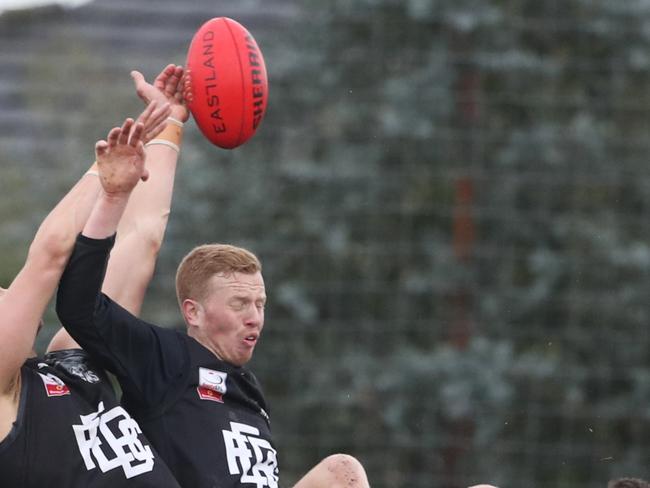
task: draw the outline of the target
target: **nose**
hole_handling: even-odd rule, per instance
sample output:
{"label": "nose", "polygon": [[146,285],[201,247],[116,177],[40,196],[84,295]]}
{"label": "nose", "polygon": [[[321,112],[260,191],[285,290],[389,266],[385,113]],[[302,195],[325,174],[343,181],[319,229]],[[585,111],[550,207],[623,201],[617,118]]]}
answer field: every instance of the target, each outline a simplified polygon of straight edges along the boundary
{"label": "nose", "polygon": [[255,306],[252,306],[250,311],[246,318],[245,324],[248,326],[256,327],[261,329],[263,325],[264,321],[264,310],[259,308]]}

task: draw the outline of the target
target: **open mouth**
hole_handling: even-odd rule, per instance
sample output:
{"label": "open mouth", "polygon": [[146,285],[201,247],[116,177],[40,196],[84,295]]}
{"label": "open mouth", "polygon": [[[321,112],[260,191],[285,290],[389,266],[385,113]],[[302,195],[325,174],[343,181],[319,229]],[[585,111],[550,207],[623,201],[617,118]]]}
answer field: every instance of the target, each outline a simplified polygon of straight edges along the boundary
{"label": "open mouth", "polygon": [[253,346],[256,344],[258,337],[258,335],[254,334],[252,334],[245,337],[244,340],[245,343],[251,346]]}

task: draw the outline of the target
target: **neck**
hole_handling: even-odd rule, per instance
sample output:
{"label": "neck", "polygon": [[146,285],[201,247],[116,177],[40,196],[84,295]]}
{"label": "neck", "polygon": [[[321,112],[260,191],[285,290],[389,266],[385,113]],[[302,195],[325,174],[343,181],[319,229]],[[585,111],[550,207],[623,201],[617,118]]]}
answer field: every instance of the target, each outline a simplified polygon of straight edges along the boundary
{"label": "neck", "polygon": [[204,336],[200,334],[195,332],[195,329],[189,328],[187,333],[191,337],[198,342],[220,360],[223,361],[225,360],[220,356],[216,350],[211,344]]}

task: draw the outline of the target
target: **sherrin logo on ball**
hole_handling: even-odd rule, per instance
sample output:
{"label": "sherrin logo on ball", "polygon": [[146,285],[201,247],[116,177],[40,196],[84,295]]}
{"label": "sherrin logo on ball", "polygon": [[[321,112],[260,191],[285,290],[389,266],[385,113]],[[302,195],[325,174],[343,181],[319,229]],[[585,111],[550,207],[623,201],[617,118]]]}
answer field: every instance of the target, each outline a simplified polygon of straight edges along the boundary
{"label": "sherrin logo on ball", "polygon": [[188,107],[198,127],[207,139],[221,148],[230,149],[240,146],[253,136],[265,115],[268,96],[268,83],[266,69],[262,53],[252,35],[239,23],[227,17],[218,17],[205,22],[194,35],[188,51],[186,66],[189,76]]}

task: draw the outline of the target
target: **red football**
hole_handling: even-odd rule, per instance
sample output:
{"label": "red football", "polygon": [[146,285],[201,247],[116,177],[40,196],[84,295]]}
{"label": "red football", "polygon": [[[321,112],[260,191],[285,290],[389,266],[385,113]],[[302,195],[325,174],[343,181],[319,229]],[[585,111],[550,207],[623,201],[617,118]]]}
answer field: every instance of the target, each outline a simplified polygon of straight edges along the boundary
{"label": "red football", "polygon": [[245,27],[230,18],[216,17],[203,24],[194,36],[188,51],[186,66],[189,72],[191,89],[188,98],[188,106],[198,126],[207,139],[217,146],[228,149],[234,148],[244,143],[255,133],[265,114],[268,95],[268,86],[267,75],[263,56],[255,40]]}

